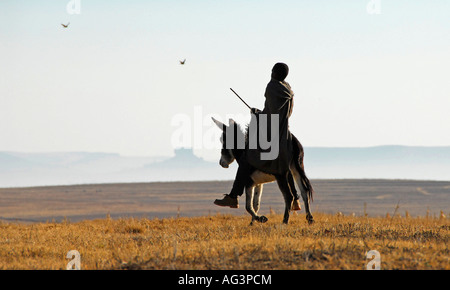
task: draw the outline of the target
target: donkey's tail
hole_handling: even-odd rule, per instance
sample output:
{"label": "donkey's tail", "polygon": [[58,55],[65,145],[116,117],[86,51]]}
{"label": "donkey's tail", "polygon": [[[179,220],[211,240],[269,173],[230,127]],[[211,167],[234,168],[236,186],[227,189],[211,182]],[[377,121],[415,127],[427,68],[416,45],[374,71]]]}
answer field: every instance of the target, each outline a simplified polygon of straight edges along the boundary
{"label": "donkey's tail", "polygon": [[295,162],[295,165],[298,172],[299,172],[301,181],[305,189],[309,199],[312,201],[313,201],[313,194],[314,190],[310,181],[306,175],[304,169],[303,170],[303,166],[300,165],[301,163],[299,159],[299,162]]}

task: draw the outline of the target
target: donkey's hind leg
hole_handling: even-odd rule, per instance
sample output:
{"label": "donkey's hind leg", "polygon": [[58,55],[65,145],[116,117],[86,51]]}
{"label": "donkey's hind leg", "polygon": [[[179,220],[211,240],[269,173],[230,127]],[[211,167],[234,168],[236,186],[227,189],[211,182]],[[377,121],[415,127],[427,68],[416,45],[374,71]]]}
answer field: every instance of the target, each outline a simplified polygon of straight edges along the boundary
{"label": "donkey's hind leg", "polygon": [[283,221],[284,224],[288,224],[289,218],[289,214],[293,200],[294,199],[289,185],[287,177],[287,173],[283,175],[277,175],[276,177],[279,188],[283,195],[285,202],[285,209]]}
{"label": "donkey's hind leg", "polygon": [[293,164],[293,166],[291,166],[291,171],[293,175],[295,181],[297,185],[300,190],[301,194],[305,207],[306,214],[306,218],[309,224],[315,223],[311,212],[310,205],[312,194],[311,189],[307,190],[303,182],[309,182],[306,178],[303,168],[301,168],[300,163],[296,163],[298,164]]}
{"label": "donkey's hind leg", "polygon": [[293,199],[291,210],[296,211],[301,210],[301,206],[299,201],[299,197],[300,198],[295,186],[294,178],[293,177],[292,172],[289,171],[288,176],[288,183],[292,193],[294,200]]}

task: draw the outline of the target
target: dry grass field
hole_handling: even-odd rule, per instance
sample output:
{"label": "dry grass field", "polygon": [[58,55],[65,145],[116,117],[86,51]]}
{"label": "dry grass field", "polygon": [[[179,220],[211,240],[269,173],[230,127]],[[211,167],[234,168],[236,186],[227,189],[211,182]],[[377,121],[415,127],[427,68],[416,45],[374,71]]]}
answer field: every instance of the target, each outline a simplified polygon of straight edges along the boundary
{"label": "dry grass field", "polygon": [[[381,269],[449,269],[450,197],[450,182],[398,180],[313,180],[315,194],[312,209],[316,223],[310,226],[306,223],[304,211],[292,215],[289,225],[282,225],[283,200],[276,184],[265,185],[260,213],[269,217],[268,223],[249,226],[250,218],[243,207],[236,209],[216,207],[212,201],[231,189],[232,181],[110,184],[101,184],[0,189],[0,269],[65,269],[70,260],[66,256],[69,251],[76,250],[81,254],[80,269],[294,269],[364,269],[369,261],[366,257],[366,251],[377,250],[381,257]],[[244,205],[244,197],[239,200]]]}
{"label": "dry grass field", "polygon": [[450,219],[443,217],[370,217],[315,213],[316,223],[310,226],[306,223],[304,214],[292,215],[289,226],[281,224],[282,217],[278,214],[270,214],[268,223],[249,226],[250,218],[247,214],[241,216],[218,214],[203,217],[157,218],[109,218],[74,222],[66,221],[59,223],[48,222],[27,224],[4,222],[0,224],[0,269],[65,269],[70,260],[65,255],[71,250],[76,250],[81,254],[80,269],[287,269],[365,269],[368,262],[366,251],[377,250],[381,258],[381,269],[450,269],[449,239],[450,235]]}

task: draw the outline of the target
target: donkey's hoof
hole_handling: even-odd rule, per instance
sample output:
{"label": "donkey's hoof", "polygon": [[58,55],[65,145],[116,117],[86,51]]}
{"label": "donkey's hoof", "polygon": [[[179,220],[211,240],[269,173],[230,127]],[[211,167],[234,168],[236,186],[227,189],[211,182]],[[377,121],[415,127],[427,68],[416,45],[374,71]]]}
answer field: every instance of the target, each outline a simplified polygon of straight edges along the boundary
{"label": "donkey's hoof", "polygon": [[260,216],[258,221],[261,223],[264,223],[268,221],[268,218],[264,216]]}
{"label": "donkey's hoof", "polygon": [[308,224],[311,225],[316,222],[312,219],[308,219]]}

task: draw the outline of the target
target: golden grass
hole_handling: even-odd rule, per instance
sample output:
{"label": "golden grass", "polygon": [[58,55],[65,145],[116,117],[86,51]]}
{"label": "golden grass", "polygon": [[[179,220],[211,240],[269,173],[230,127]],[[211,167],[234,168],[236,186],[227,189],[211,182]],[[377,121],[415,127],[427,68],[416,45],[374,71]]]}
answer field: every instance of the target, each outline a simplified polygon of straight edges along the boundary
{"label": "golden grass", "polygon": [[304,214],[292,215],[289,225],[281,225],[282,215],[270,215],[268,223],[249,226],[250,215],[234,216],[222,215],[190,218],[150,219],[127,218],[114,220],[109,218],[73,223],[69,222],[29,224],[0,223],[0,269],[65,269],[68,262],[66,255],[70,250],[77,250],[81,255],[81,269],[365,269],[368,262],[364,254],[370,250],[377,250],[381,256],[381,269],[450,269],[450,255],[448,247],[450,228],[450,220],[446,218],[382,218],[356,217],[315,213],[316,223],[310,226],[306,223]]}

